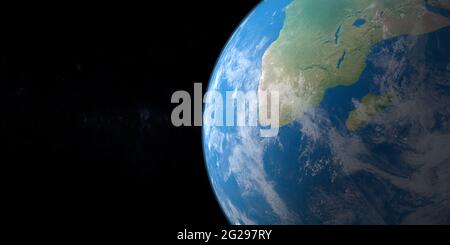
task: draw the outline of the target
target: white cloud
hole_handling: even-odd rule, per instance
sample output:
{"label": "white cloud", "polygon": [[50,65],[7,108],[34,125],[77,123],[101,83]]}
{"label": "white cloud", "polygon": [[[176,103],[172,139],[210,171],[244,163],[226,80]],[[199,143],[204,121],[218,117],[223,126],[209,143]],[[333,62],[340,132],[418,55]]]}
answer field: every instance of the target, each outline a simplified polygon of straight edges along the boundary
{"label": "white cloud", "polygon": [[224,207],[225,211],[230,219],[233,221],[234,225],[257,225],[257,223],[251,219],[243,212],[236,208],[230,200],[226,198],[225,197],[223,201],[224,203]]}
{"label": "white cloud", "polygon": [[243,127],[239,129],[239,141],[234,147],[228,160],[230,164],[230,170],[237,182],[242,192],[246,196],[261,195],[265,200],[279,220],[279,224],[291,224],[296,222],[296,214],[289,209],[282,198],[277,192],[274,182],[270,181],[264,168],[264,159],[263,159],[266,147],[272,141],[267,139],[262,140],[259,136],[259,131],[253,128]]}
{"label": "white cloud", "polygon": [[221,65],[221,78],[225,77],[230,87],[246,91],[253,90],[257,91],[261,74],[261,61],[258,57],[259,52],[266,46],[269,40],[266,36],[258,40],[246,44],[245,47],[255,47],[254,49],[248,48],[241,50],[235,47],[240,41],[237,35],[226,49]]}

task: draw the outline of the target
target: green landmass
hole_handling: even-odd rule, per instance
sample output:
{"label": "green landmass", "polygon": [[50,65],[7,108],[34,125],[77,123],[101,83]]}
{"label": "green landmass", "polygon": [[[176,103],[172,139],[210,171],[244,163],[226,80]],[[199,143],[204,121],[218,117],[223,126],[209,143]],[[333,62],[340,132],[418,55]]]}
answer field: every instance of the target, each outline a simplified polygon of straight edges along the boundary
{"label": "green landmass", "polygon": [[[366,66],[366,60],[372,46],[380,41],[401,35],[408,34],[417,35],[435,31],[446,26],[450,25],[450,19],[426,10],[423,0],[295,0],[285,9],[286,16],[284,25],[277,40],[266,51],[263,57],[262,75],[259,85],[259,90],[277,91],[280,96],[280,126],[288,124],[304,114],[311,107],[320,104],[326,90],[341,85],[350,85],[356,83]],[[367,22],[361,27],[353,26],[354,21],[361,18]],[[437,3],[448,7],[448,2],[435,0]],[[260,111],[267,114],[267,106],[261,106]]]}
{"label": "green landmass", "polygon": [[356,109],[351,112],[350,113],[346,122],[347,128],[352,131],[356,131],[365,125],[375,116],[382,111],[392,103],[393,95],[389,94],[377,95],[369,94],[362,98],[361,102]]}

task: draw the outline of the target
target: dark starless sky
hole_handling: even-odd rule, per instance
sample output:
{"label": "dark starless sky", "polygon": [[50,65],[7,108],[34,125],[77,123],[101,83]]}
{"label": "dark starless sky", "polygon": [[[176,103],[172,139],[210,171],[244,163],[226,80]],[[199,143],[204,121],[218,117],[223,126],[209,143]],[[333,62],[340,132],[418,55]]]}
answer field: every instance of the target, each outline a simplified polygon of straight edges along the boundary
{"label": "dark starless sky", "polygon": [[45,220],[56,220],[91,225],[109,223],[177,224],[227,224],[211,189],[204,163],[200,128],[174,128],[170,122],[170,114],[174,106],[170,102],[171,94],[178,90],[193,91],[193,82],[201,82],[206,87],[215,63],[224,45],[237,26],[259,1],[253,0],[228,1],[221,1],[150,1],[146,4],[105,5],[23,6],[15,9],[8,22],[3,22],[2,39],[6,41],[0,48],[0,82],[6,85],[6,121],[7,153],[3,173],[12,177],[7,186],[16,198],[20,214]]}

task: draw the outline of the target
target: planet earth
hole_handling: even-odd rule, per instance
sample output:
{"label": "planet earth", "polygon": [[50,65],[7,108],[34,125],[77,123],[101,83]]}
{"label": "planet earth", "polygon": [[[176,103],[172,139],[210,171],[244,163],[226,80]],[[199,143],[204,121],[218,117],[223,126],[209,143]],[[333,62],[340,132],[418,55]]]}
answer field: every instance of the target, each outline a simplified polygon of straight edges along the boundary
{"label": "planet earth", "polygon": [[210,182],[225,216],[233,224],[450,224],[450,0],[267,0],[260,3],[242,22],[229,40],[217,62],[208,87],[208,91],[257,91],[262,89],[279,92],[280,125],[276,137],[261,137],[259,129],[263,127],[221,126],[203,126],[203,149]]}

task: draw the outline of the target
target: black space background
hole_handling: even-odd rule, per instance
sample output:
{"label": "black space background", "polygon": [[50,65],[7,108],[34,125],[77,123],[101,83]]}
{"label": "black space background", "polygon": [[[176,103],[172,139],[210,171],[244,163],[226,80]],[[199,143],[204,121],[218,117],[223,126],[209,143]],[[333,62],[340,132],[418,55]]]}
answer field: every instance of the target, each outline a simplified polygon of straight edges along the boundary
{"label": "black space background", "polygon": [[[40,235],[70,234],[69,239],[84,234],[100,234],[114,238],[114,232],[126,229],[138,231],[149,240],[153,238],[174,239],[177,231],[187,228],[202,230],[215,229],[228,224],[211,189],[204,163],[200,128],[176,128],[171,125],[170,114],[175,105],[170,104],[171,94],[179,89],[193,92],[193,82],[202,83],[205,91],[215,63],[228,39],[238,25],[259,0],[216,0],[212,1],[150,1],[143,3],[85,3],[45,4],[41,3],[0,8],[0,90],[5,113],[1,115],[2,137],[7,149],[0,162],[0,175],[3,181],[2,204],[10,204],[3,211],[13,219],[7,225],[12,228],[26,225]],[[338,238],[364,241],[384,238],[390,241],[399,241],[408,236],[411,241],[420,236],[426,240],[430,238],[419,229],[397,228],[361,228],[291,227],[278,231],[278,238],[285,239],[280,234],[302,241],[331,240]],[[445,237],[449,229],[440,230],[441,237]],[[17,237],[30,235],[23,232]]]}
{"label": "black space background", "polygon": [[0,78],[6,92],[6,133],[7,157],[2,160],[3,175],[12,177],[7,186],[17,201],[18,213],[48,220],[54,218],[60,222],[83,221],[88,225],[123,221],[139,223],[187,225],[191,224],[222,225],[227,223],[211,189],[204,163],[200,128],[176,128],[171,125],[170,114],[175,105],[170,104],[171,94],[180,89],[193,93],[193,82],[203,83],[205,90],[216,61],[227,40],[241,21],[259,1],[228,1],[164,1],[157,4],[153,1],[140,4],[116,4],[107,3],[95,5],[38,5],[15,8],[2,23],[2,43],[0,50]]}

